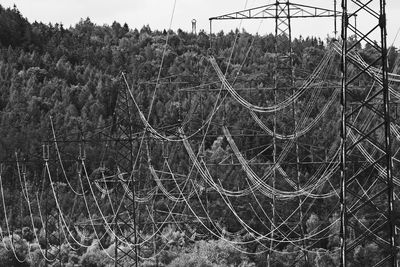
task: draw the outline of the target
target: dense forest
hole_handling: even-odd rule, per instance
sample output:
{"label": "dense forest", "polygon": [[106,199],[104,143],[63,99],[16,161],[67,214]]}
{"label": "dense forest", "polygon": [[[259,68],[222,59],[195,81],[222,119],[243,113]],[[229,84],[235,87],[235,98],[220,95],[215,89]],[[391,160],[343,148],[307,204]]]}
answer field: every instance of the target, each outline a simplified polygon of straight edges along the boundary
{"label": "dense forest", "polygon": [[[131,256],[132,247],[127,246],[119,251],[116,247],[117,241],[104,225],[84,226],[86,222],[98,222],[100,217],[115,215],[111,199],[119,195],[108,188],[120,190],[110,181],[95,182],[100,178],[120,172],[125,162],[118,155],[127,151],[123,144],[116,144],[115,136],[121,139],[127,136],[118,131],[129,129],[131,135],[145,137],[132,142],[133,149],[139,157],[135,187],[137,197],[145,197],[159,181],[149,181],[153,169],[165,174],[162,190],[146,204],[137,203],[135,213],[139,237],[135,237],[135,244],[148,240],[138,249],[140,266],[267,266],[267,260],[273,266],[337,266],[339,262],[338,198],[272,200],[259,192],[246,195],[225,197],[200,178],[201,166],[208,166],[215,186],[241,190],[249,186],[241,158],[247,158],[257,176],[269,171],[269,166],[260,164],[275,162],[273,150],[284,152],[284,143],[276,145],[272,136],[264,133],[253,119],[256,115],[250,113],[223,89],[209,57],[224,71],[225,77],[245,99],[260,106],[273,105],[274,97],[271,88],[275,81],[274,64],[276,39],[273,34],[254,35],[238,30],[209,35],[203,31],[195,34],[182,31],[152,30],[149,25],[133,30],[126,24],[96,25],[88,18],[67,29],[60,24],[29,23],[16,8],[0,8],[0,147],[2,207],[0,211],[0,266],[114,266],[115,253]],[[259,123],[287,134],[297,128],[293,118],[307,112],[308,116],[302,123],[306,124],[318,118],[319,122],[306,136],[299,137],[298,159],[309,163],[296,168],[282,164],[288,174],[299,173],[298,186],[305,184],[319,167],[310,163],[332,157],[340,142],[340,104],[338,99],[330,105],[324,118],[317,117],[323,106],[330,103],[334,90],[327,89],[317,94],[311,93],[298,99],[295,106],[286,107],[274,116],[259,116]],[[292,41],[295,85],[299,87],[312,75],[314,84],[340,86],[339,56],[329,52],[334,39],[323,40],[313,37],[298,37]],[[189,201],[173,201],[183,195],[173,174],[192,173],[189,145],[201,152],[201,159],[191,184],[183,189],[200,188]],[[377,244],[365,242],[357,247],[352,266],[369,266],[381,249]],[[256,240],[254,233],[271,233],[270,216],[276,209],[280,215],[275,223],[283,225],[275,236],[277,241]],[[374,50],[367,45],[359,48],[358,53],[365,62],[374,62]],[[396,70],[399,50],[391,46],[388,51],[389,71]],[[194,135],[189,143],[163,142],[153,136],[160,132],[171,140]],[[305,241],[296,245],[285,242],[296,235],[299,231]],[[280,171],[281,180],[273,185],[283,191],[289,186],[282,180],[287,175]],[[121,266],[134,266],[133,260],[126,257],[120,261]],[[77,165],[85,171],[87,180],[76,174]],[[338,185],[337,172],[329,182],[334,189]],[[329,194],[330,187],[324,184],[318,194]],[[193,223],[194,217],[208,218],[206,223]],[[204,127],[211,111],[215,113],[212,123]],[[298,212],[299,201],[304,204],[296,218],[290,212]],[[360,86],[369,83],[367,77],[360,77]],[[49,168],[44,170],[44,158],[48,155]],[[352,221],[352,231],[358,231],[359,225]],[[310,97],[315,105],[305,109]],[[283,99],[289,95],[284,92],[275,98]],[[354,101],[364,95],[362,91],[353,97]],[[296,162],[295,156],[289,154],[288,161]],[[191,218],[184,222],[191,231],[181,226],[185,218]],[[57,182],[48,181],[51,172]],[[93,193],[92,184],[101,189]],[[154,220],[168,222],[159,226]],[[144,115],[150,125],[143,125]],[[64,222],[60,218],[59,211],[64,213]],[[96,211],[96,205],[100,206],[103,213]],[[272,252],[263,252],[273,246]],[[295,221],[299,226],[290,228]],[[55,187],[57,194],[52,198]]]}

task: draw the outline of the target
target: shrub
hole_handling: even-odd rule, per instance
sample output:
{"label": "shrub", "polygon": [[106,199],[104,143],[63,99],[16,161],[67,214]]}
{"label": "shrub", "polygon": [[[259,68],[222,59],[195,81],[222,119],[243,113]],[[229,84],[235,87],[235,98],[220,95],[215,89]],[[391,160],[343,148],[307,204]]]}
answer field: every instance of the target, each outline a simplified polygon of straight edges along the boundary
{"label": "shrub", "polygon": [[317,267],[334,267],[339,265],[339,257],[338,253],[334,253],[327,251],[321,249],[317,251],[317,254],[315,259],[315,263]]}
{"label": "shrub", "polygon": [[68,256],[68,263],[71,263],[73,265],[78,264],[80,259],[79,256],[75,251],[71,251]]}
{"label": "shrub", "polygon": [[[0,259],[1,264],[4,264],[4,262],[9,262],[7,261],[11,258],[14,265],[1,265],[4,266],[29,266],[29,263],[26,262],[29,249],[28,243],[18,235],[14,234],[13,234],[12,238],[11,236],[4,237],[3,242],[1,248],[3,251],[1,256],[5,258],[4,259]],[[14,249],[15,251],[16,256],[15,256],[13,251],[11,250]],[[24,263],[20,263],[21,260]]]}
{"label": "shrub", "polygon": [[93,240],[92,245],[87,249],[86,253],[83,254],[80,262],[82,267],[102,267],[111,266],[113,262],[113,261],[107,254],[105,250],[100,250],[99,244],[100,244],[98,240]]}
{"label": "shrub", "polygon": [[249,266],[247,267],[255,266],[255,264],[250,262],[249,258],[244,254],[237,250],[234,246],[223,240],[212,240],[208,241],[201,241],[197,242],[192,252],[188,253],[184,253],[172,261],[168,266],[173,267],[190,266],[197,267],[238,266]]}
{"label": "shrub", "polygon": [[178,257],[173,260],[168,266],[171,267],[213,267],[216,265],[214,265],[208,260],[195,253],[186,254],[186,253]]}
{"label": "shrub", "polygon": [[30,265],[25,256],[26,255],[20,255],[19,251],[16,251],[16,253],[19,258],[19,260],[21,260],[24,262],[19,262],[16,258],[12,250],[7,248],[3,246],[0,246],[0,267],[29,267]]}
{"label": "shrub", "polygon": [[8,250],[3,247],[1,247],[0,250],[0,267],[4,267],[13,266],[13,265],[16,260],[11,250]]}
{"label": "shrub", "polygon": [[40,247],[38,243],[37,243],[30,245],[30,254],[31,266],[44,266],[44,258]]}
{"label": "shrub", "polygon": [[23,227],[22,232],[22,236],[26,241],[31,242],[33,241],[35,237],[34,234],[29,227]]}
{"label": "shrub", "polygon": [[82,256],[81,261],[80,263],[82,267],[106,267],[107,265],[107,257],[104,251],[89,251]]}
{"label": "shrub", "polygon": [[158,258],[161,264],[167,265],[171,263],[179,254],[177,252],[173,251],[170,251],[166,250],[161,252]]}

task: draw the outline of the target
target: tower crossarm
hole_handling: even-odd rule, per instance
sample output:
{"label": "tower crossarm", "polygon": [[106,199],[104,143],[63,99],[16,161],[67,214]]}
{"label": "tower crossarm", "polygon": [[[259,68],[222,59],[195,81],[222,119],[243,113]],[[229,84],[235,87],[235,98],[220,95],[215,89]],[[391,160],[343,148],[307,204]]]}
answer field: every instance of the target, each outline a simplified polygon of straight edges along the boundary
{"label": "tower crossarm", "polygon": [[[337,17],[341,16],[341,12],[324,8],[315,7],[301,4],[297,4],[289,2],[276,2],[276,3],[243,10],[214,17],[209,18],[210,21],[215,20],[247,19],[265,19],[288,18],[290,13],[290,18],[310,18]],[[290,12],[281,12],[276,16],[276,5],[284,6],[288,6]]]}

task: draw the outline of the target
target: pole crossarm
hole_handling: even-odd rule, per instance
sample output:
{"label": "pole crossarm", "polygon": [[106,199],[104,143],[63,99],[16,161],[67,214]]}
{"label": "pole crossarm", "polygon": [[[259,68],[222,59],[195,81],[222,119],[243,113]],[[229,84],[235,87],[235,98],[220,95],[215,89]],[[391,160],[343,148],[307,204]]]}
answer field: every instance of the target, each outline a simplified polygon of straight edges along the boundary
{"label": "pole crossarm", "polygon": [[[318,18],[339,17],[341,16],[341,12],[324,8],[315,7],[306,5],[284,2],[277,2],[277,3],[266,5],[261,6],[231,13],[214,17],[209,18],[210,21],[215,20],[247,19],[265,19],[288,18],[290,15],[290,18]],[[276,9],[277,5],[282,6],[287,6],[289,11],[290,12],[280,12],[276,15]]]}

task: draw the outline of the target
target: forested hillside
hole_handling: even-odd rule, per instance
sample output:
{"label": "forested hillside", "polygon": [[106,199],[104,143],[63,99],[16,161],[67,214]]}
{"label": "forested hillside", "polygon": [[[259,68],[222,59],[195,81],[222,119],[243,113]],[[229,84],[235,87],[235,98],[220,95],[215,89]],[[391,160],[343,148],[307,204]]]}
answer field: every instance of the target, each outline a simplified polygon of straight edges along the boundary
{"label": "forested hillside", "polygon": [[[185,174],[194,169],[184,145],[166,144],[158,140],[144,123],[137,108],[144,114],[152,128],[174,139],[187,135],[197,137],[189,145],[198,145],[204,136],[204,146],[196,146],[196,152],[203,150],[200,161],[210,168],[210,176],[217,177],[214,185],[239,190],[248,187],[240,157],[245,157],[258,174],[269,171],[262,163],[272,163],[273,137],[264,133],[253,119],[255,115],[248,112],[223,88],[210,60],[211,55],[235,89],[250,102],[260,106],[272,105],[274,77],[275,38],[273,34],[252,35],[244,31],[219,32],[210,36],[206,32],[194,33],[152,30],[148,25],[136,30],[116,22],[111,25],[95,25],[88,17],[67,30],[63,25],[28,22],[16,8],[6,9],[0,6],[0,162],[2,166],[2,206],[0,220],[3,242],[0,246],[0,266],[43,266],[43,251],[51,246],[60,248],[50,264],[93,266],[114,266],[108,255],[114,255],[114,240],[104,226],[96,226],[99,233],[105,234],[96,243],[95,230],[80,230],[89,236],[81,241],[90,248],[81,247],[57,227],[50,231],[60,238],[56,241],[46,239],[43,220],[36,210],[51,192],[43,166],[42,144],[53,145],[56,135],[64,164],[62,168],[53,147],[51,167],[57,177],[59,202],[52,201],[46,208],[46,214],[54,214],[57,209],[65,211],[68,226],[77,231],[72,225],[95,220],[100,217],[98,211],[92,219],[89,214],[99,204],[106,215],[115,212],[102,190],[89,196],[92,183],[107,169],[106,176],[118,171],[116,152],[110,152],[114,143],[109,140],[121,121],[121,99],[129,85],[135,104],[131,101],[132,120],[129,128],[136,136],[148,130],[141,155],[153,154],[151,159],[141,159],[137,172],[142,174],[135,182],[138,196],[145,196],[149,188],[159,181],[148,181],[152,174],[146,167],[164,171],[171,166],[170,173]],[[191,224],[197,237],[171,223],[161,226],[158,239],[145,244],[140,248],[141,266],[184,266],[191,261],[196,266],[266,266],[267,257],[273,257],[273,266],[336,266],[338,262],[338,226],[338,198],[304,199],[307,208],[302,215],[302,237],[309,235],[311,239],[302,244],[307,250],[302,251],[295,245],[275,242],[273,254],[261,253],[270,244],[263,240],[257,243],[252,232],[240,234],[242,228],[252,229],[258,233],[269,233],[267,214],[272,214],[271,200],[255,193],[236,199],[225,198],[197,177],[192,187],[200,187],[198,199],[191,203],[193,211],[205,209],[195,215],[217,222],[226,240],[211,234],[202,226]],[[299,160],[306,162],[318,162],[332,157],[340,142],[340,103],[330,95],[335,91],[327,89],[315,96],[313,107],[305,109],[308,97],[300,98],[294,107],[277,116],[279,123],[271,116],[260,117],[261,124],[270,128],[277,123],[277,131],[289,134],[295,127],[291,118],[307,111],[303,124],[319,119],[308,137],[300,137]],[[303,37],[292,40],[295,86],[300,87],[318,68],[325,71],[314,84],[340,86],[339,55],[333,54],[328,58],[332,40],[323,40],[313,37]],[[172,181],[163,184],[176,195],[157,196],[152,201],[152,209],[159,212],[155,219],[166,220],[162,212],[193,215],[183,201],[173,205],[166,204],[180,194]],[[360,246],[355,257],[360,265],[368,265],[380,248],[366,242]],[[75,170],[82,142],[85,138],[87,181],[80,182]],[[299,184],[305,184],[319,167],[303,164],[296,170],[289,166],[289,174],[300,173]],[[151,236],[146,206],[138,204],[137,215],[141,223],[140,236]],[[299,197],[293,200],[274,203],[284,218],[299,205]],[[374,56],[369,46],[360,47],[359,53],[365,62],[373,62]],[[390,72],[396,67],[397,49],[391,46],[388,53]],[[70,191],[63,176],[67,177],[67,184],[88,197],[84,201]],[[330,98],[334,100],[325,116],[317,117]],[[286,229],[290,223],[281,218],[284,233],[291,237],[296,235]],[[212,110],[216,113],[210,126],[202,128]],[[18,164],[26,164],[28,171],[24,172],[22,183]],[[34,208],[20,201],[27,193]],[[235,215],[245,219],[245,223],[235,218],[227,207],[235,207]],[[275,186],[283,191],[288,187],[282,179]],[[331,189],[324,185],[318,193],[328,194]],[[237,143],[240,156],[229,136],[230,132]],[[339,181],[332,179],[332,189]],[[161,251],[152,257],[153,250]],[[103,181],[105,188],[112,185]],[[128,260],[125,266],[134,266]],[[216,103],[223,103],[216,109]],[[178,131],[178,124],[184,133]],[[99,203],[93,201],[98,196]]]}

